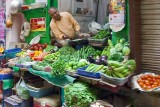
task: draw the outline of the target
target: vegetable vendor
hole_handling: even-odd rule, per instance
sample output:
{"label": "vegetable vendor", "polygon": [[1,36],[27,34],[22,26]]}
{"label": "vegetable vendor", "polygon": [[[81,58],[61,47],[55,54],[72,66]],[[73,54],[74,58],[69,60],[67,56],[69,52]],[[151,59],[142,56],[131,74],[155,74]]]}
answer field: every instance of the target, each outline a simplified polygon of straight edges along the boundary
{"label": "vegetable vendor", "polygon": [[68,39],[75,39],[78,35],[79,37],[80,31],[80,26],[77,21],[76,21],[70,13],[66,12],[60,12],[56,9],[52,7],[51,7],[48,12],[52,18],[51,23],[50,21],[50,26],[51,30],[55,37],[57,42],[63,45],[63,44],[60,42],[65,40]]}

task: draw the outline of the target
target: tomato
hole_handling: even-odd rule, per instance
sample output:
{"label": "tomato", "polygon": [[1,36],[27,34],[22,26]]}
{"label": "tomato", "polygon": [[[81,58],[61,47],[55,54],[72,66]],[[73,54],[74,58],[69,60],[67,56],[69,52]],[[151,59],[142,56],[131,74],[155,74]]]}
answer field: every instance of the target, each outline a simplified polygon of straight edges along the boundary
{"label": "tomato", "polygon": [[149,81],[153,79],[150,77],[147,78],[148,82]]}
{"label": "tomato", "polygon": [[151,86],[147,86],[148,90],[149,89],[153,88]]}
{"label": "tomato", "polygon": [[140,82],[139,85],[141,88],[143,86],[143,82]]}
{"label": "tomato", "polygon": [[147,89],[147,86],[145,84],[141,87],[144,89]]}

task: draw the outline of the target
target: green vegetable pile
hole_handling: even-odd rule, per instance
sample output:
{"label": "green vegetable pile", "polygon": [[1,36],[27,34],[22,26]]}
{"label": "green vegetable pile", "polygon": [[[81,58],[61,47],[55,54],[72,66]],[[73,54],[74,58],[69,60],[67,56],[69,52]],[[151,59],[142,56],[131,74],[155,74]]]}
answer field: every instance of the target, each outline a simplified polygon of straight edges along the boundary
{"label": "green vegetable pile", "polygon": [[99,71],[103,72],[107,70],[107,67],[103,65],[90,64],[86,69],[85,71],[90,72],[99,72]]}
{"label": "green vegetable pile", "polygon": [[28,56],[24,56],[26,57],[20,57],[18,61],[17,60],[17,64],[21,64],[27,62],[31,62],[31,58]]}
{"label": "green vegetable pile", "polygon": [[49,62],[49,66],[50,65],[52,69],[51,74],[54,76],[61,76],[66,74],[65,68],[67,63],[70,61],[70,55],[71,57],[74,52],[75,54],[75,49],[71,47],[67,46],[62,47],[61,50],[60,48],[58,52],[50,54],[46,56],[45,57],[44,59]]}
{"label": "green vegetable pile", "polygon": [[56,53],[48,54],[48,55],[44,57],[44,61],[45,60],[49,62],[54,62],[55,61],[59,58],[60,54],[59,52],[54,52]]}
{"label": "green vegetable pile", "polygon": [[111,40],[108,40],[108,44],[109,46],[104,49],[102,53],[102,55],[107,55],[109,60],[112,60],[122,62],[124,60],[123,56],[129,56],[130,52],[130,50],[128,42],[124,42],[126,41],[124,39],[120,39],[118,43],[117,43],[114,47],[113,44]]}
{"label": "green vegetable pile", "polygon": [[43,50],[46,52],[50,52],[52,50],[57,51],[58,49],[58,47],[50,45],[46,45],[48,46]]}
{"label": "green vegetable pile", "polygon": [[87,65],[88,65],[88,64],[87,60],[83,59],[82,59],[78,62],[74,61],[68,62],[69,63],[65,65],[67,66],[65,67],[67,71],[76,71],[78,68],[83,67]]}
{"label": "green vegetable pile", "polygon": [[37,65],[45,67],[49,65],[48,62],[44,61],[41,61],[37,63]]}
{"label": "green vegetable pile", "polygon": [[65,61],[62,60],[58,60],[52,64],[51,65],[52,69],[51,74],[54,76],[62,76],[66,74],[65,67]]}
{"label": "green vegetable pile", "polygon": [[90,46],[85,46],[87,47],[84,47],[77,51],[72,55],[70,60],[73,61],[77,61],[77,62],[81,59],[88,59],[86,58],[90,55],[97,56],[101,55],[101,51],[97,50]]}
{"label": "green vegetable pile", "polygon": [[65,90],[65,100],[68,107],[89,107],[91,102],[94,102],[96,100],[96,96],[95,92],[96,93],[93,89],[89,88],[88,84],[83,83],[79,82],[77,82],[72,84],[71,84],[65,87],[64,92]]}
{"label": "green vegetable pile", "polygon": [[105,74],[111,77],[124,78],[126,77],[133,72],[136,68],[136,64],[135,60],[127,60],[127,61],[122,63],[115,61],[113,61],[109,60],[108,63],[108,69],[102,72]]}
{"label": "green vegetable pile", "polygon": [[103,30],[99,31],[96,35],[91,38],[93,39],[101,39],[105,38],[109,36],[110,32],[106,30]]}

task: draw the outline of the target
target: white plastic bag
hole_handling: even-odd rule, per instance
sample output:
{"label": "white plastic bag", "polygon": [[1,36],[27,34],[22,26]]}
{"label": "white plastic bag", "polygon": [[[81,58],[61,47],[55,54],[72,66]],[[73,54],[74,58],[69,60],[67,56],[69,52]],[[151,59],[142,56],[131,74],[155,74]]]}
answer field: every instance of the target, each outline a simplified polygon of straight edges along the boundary
{"label": "white plastic bag", "polygon": [[11,2],[10,9],[10,13],[15,14],[17,14],[20,9],[21,11],[21,6],[23,5],[23,1],[21,0],[12,0]]}
{"label": "white plastic bag", "polygon": [[22,26],[21,31],[21,36],[20,34],[21,40],[23,36],[23,38],[29,36],[31,28],[30,27],[30,23],[26,21],[25,21]]}
{"label": "white plastic bag", "polygon": [[102,29],[101,25],[97,23],[94,21],[88,24],[89,31],[93,33],[93,34],[97,34],[99,31],[100,30]]}
{"label": "white plastic bag", "polygon": [[20,79],[16,85],[16,88],[18,96],[22,99],[26,100],[30,98],[30,96],[29,91],[28,91],[25,83],[23,79],[21,77]]}

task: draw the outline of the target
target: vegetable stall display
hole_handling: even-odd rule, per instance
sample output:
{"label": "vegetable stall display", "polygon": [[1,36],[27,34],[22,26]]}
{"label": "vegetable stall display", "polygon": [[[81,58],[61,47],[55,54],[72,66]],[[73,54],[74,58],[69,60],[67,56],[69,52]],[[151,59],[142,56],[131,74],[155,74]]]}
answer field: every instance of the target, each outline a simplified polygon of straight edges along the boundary
{"label": "vegetable stall display", "polygon": [[85,83],[80,82],[76,82],[76,83],[71,84],[65,87],[65,91],[64,89],[65,93],[66,105],[69,107],[89,107],[91,103],[95,101],[97,99],[96,97],[96,93],[95,89],[89,87],[89,85]]}

